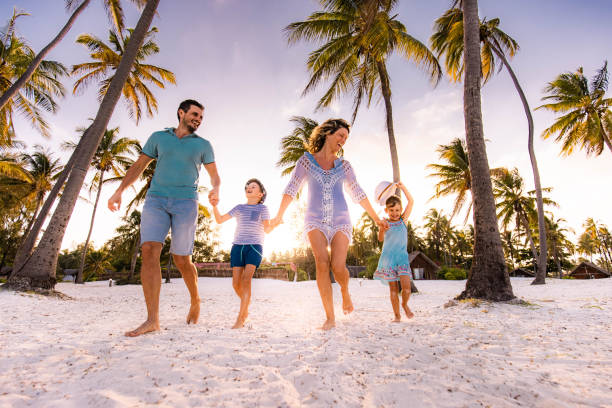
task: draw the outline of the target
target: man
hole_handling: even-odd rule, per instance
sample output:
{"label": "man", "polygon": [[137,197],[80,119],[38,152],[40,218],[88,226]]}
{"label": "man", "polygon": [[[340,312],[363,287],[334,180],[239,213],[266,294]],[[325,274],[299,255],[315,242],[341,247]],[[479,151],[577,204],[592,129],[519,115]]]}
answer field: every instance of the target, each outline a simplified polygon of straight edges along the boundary
{"label": "man", "polygon": [[126,336],[133,337],[146,333],[160,330],[159,319],[159,298],[161,286],[160,254],[167,234],[171,229],[171,245],[170,249],[173,259],[185,282],[191,298],[191,306],[186,318],[187,324],[197,323],[200,311],[200,301],[197,283],[197,270],[191,259],[195,235],[198,211],[197,188],[200,168],[203,164],[209,175],[213,187],[208,196],[210,203],[216,205],[218,200],[220,180],[214,160],[214,154],[210,143],[194,133],[202,122],[203,106],[195,100],[185,100],[179,105],[177,113],[179,123],[177,128],[168,128],[151,135],[142,150],[142,154],[128,170],[121,184],[108,202],[108,206],[111,211],[116,211],[120,208],[122,192],[136,181],[152,160],[157,159],[154,175],[146,197],[141,219],[141,250],[142,256],[141,279],[147,310],[147,320],[136,329],[125,333]]}

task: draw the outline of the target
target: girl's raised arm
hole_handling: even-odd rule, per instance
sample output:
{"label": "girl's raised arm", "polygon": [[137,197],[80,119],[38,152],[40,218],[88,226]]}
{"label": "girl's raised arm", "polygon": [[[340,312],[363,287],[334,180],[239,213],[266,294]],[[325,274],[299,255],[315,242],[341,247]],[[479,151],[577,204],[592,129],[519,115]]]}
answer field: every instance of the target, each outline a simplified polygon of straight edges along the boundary
{"label": "girl's raised arm", "polygon": [[397,185],[403,192],[406,197],[407,201],[404,211],[401,217],[405,222],[406,222],[412,210],[414,202],[414,200],[412,196],[405,186],[400,180],[397,184]]}

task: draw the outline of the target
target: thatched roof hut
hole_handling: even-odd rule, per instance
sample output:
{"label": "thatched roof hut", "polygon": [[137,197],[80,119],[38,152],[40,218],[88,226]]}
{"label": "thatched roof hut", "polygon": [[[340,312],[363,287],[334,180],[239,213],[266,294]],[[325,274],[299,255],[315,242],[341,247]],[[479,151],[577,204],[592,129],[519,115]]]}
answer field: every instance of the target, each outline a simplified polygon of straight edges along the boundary
{"label": "thatched roof hut", "polygon": [[410,264],[415,279],[428,279],[433,280],[437,279],[437,273],[440,268],[437,264],[423,253],[419,251],[414,251],[409,254]]}
{"label": "thatched roof hut", "polygon": [[526,268],[517,268],[510,272],[509,271],[509,276],[514,277],[535,277],[535,273],[533,271]]}
{"label": "thatched roof hut", "polygon": [[611,273],[590,262],[585,261],[576,266],[568,275],[576,279],[592,279],[611,278]]}

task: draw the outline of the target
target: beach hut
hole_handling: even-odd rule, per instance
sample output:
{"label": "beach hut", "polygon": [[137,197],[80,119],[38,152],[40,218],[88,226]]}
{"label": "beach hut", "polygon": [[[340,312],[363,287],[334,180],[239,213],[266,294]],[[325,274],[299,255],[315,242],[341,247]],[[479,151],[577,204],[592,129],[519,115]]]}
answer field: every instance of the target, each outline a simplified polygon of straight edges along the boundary
{"label": "beach hut", "polygon": [[509,274],[510,277],[535,277],[535,273],[531,270],[524,268],[517,268],[512,271]]}
{"label": "beach hut", "polygon": [[432,280],[437,279],[437,273],[440,268],[437,264],[423,253],[419,251],[412,251],[409,255],[410,264],[413,274],[415,280],[426,279]]}
{"label": "beach hut", "polygon": [[611,273],[590,262],[584,261],[577,266],[570,272],[569,276],[578,279],[592,279],[611,278]]}

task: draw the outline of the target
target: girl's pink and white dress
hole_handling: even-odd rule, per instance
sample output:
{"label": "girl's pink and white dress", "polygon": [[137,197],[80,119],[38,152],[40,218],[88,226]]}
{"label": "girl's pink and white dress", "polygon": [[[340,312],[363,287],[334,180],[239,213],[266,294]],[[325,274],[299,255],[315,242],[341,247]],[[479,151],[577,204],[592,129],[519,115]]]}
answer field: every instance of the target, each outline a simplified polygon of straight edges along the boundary
{"label": "girl's pink and white dress", "polygon": [[348,161],[340,158],[334,161],[334,167],[329,170],[325,170],[320,167],[311,153],[306,152],[297,162],[284,193],[294,198],[305,182],[308,186],[308,197],[304,228],[304,238],[311,230],[320,230],[330,243],[336,233],[340,232],[346,235],[351,242],[352,236],[352,226],[343,188],[347,191],[354,202],[358,203],[367,197],[357,182],[353,169]]}

